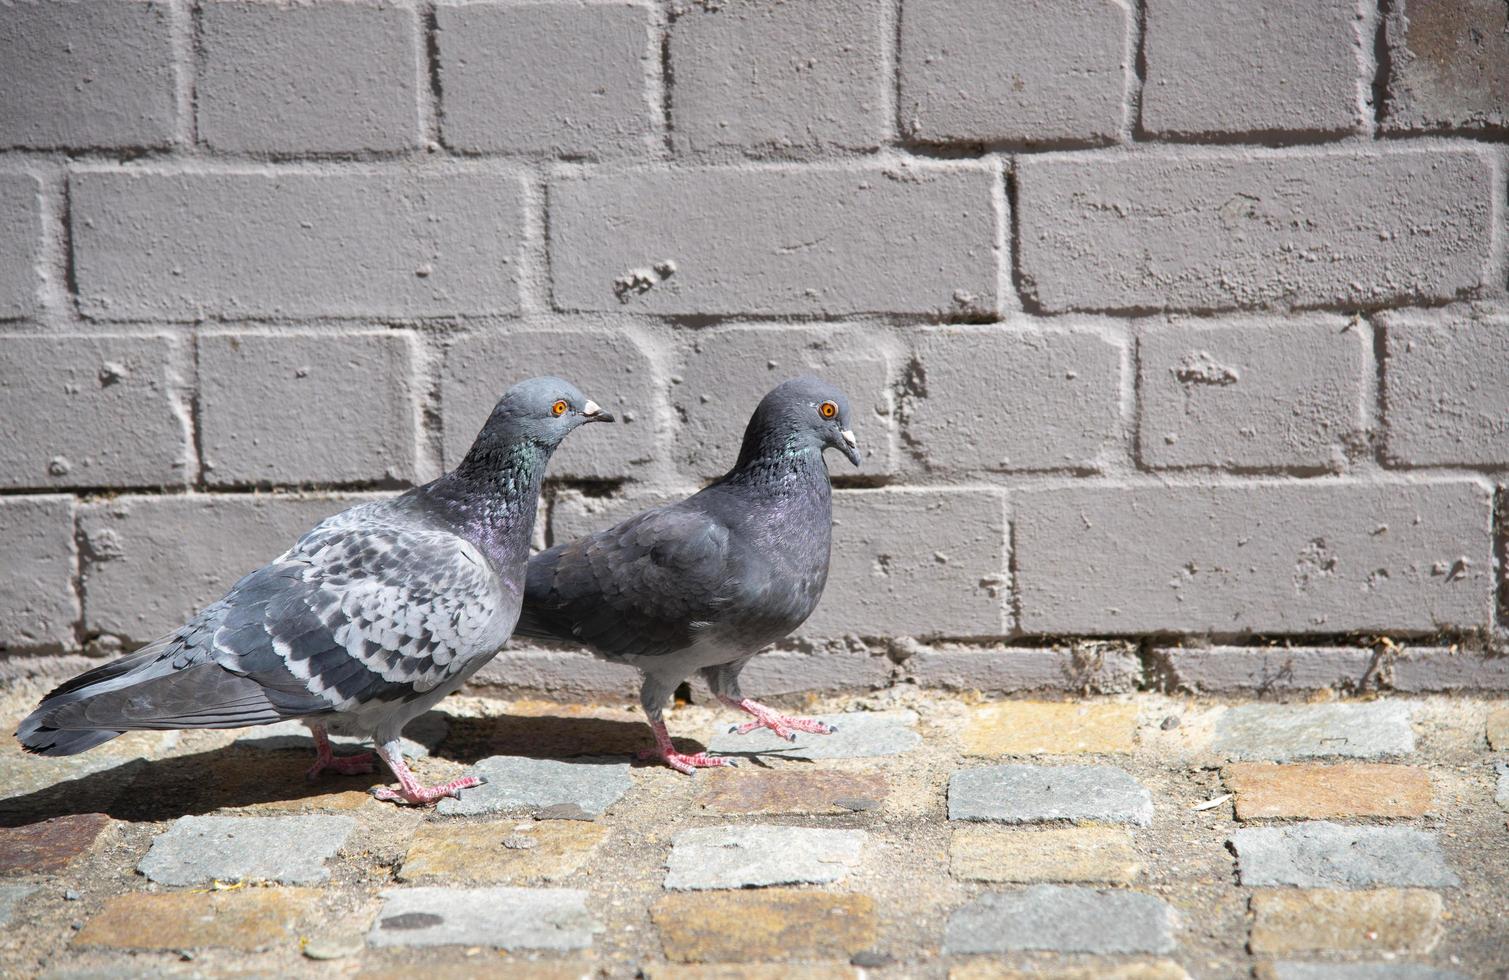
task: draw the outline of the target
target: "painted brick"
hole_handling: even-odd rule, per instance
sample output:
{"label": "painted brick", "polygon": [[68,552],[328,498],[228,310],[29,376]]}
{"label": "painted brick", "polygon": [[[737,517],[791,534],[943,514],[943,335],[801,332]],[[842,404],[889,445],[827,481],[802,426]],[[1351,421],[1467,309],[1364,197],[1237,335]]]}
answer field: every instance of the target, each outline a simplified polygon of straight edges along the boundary
{"label": "painted brick", "polygon": [[333,335],[293,332],[270,334],[235,332],[202,333],[198,339],[201,443],[207,482],[220,486],[413,481],[415,474],[417,421],[414,336],[403,331],[376,331]]}
{"label": "painted brick", "polygon": [[1342,134],[1359,129],[1363,114],[1362,91],[1372,78],[1364,78],[1360,57],[1363,32],[1354,0],[1316,0],[1298,4],[1277,0],[1152,0],[1148,3],[1144,55],[1147,66],[1142,98],[1141,123],[1152,134],[1174,137],[1193,135],[1259,136],[1283,133]]}
{"label": "painted brick", "polygon": [[568,381],[619,419],[614,426],[589,426],[571,436],[551,458],[548,475],[553,478],[615,479],[641,477],[656,458],[659,442],[655,419],[662,386],[646,347],[622,329],[609,326],[529,329],[511,326],[479,332],[455,341],[446,350],[441,379],[445,466],[453,467],[465,454],[506,386],[527,376],[554,375]]}
{"label": "painted brick", "polygon": [[194,90],[199,138],[216,150],[275,154],[405,150],[419,145],[419,19],[414,7],[366,0],[335,4],[288,5],[224,0],[199,6],[200,62]]}
{"label": "painted brick", "polygon": [[928,143],[965,142],[1025,144],[1042,143],[1105,143],[1116,139],[1122,127],[1130,49],[1127,36],[1131,19],[1129,8],[1118,0],[1072,0],[1050,4],[1023,0],[906,0],[901,9],[899,99],[903,132],[909,138]]}
{"label": "painted brick", "polygon": [[1509,10],[1496,0],[1458,0],[1449,4],[1424,0],[1398,0],[1387,5],[1386,36],[1388,51],[1386,90],[1381,122],[1383,129],[1397,131],[1502,130],[1509,125]]}
{"label": "painted brick", "polygon": [[637,698],[642,677],[634,666],[613,664],[577,650],[547,650],[506,648],[481,668],[468,682],[475,687],[494,687],[547,694],[552,698],[592,700],[596,699]]}
{"label": "painted brick", "polygon": [[129,642],[147,642],[178,626],[205,605],[221,596],[239,577],[281,554],[304,532],[319,521],[367,498],[358,496],[198,495],[165,497],[122,497],[83,506],[78,520],[85,553],[83,573],[87,629],[117,635]]}
{"label": "painted brick", "polygon": [[907,445],[928,470],[956,474],[996,472],[1099,469],[1103,455],[1115,449],[1120,435],[1121,343],[1109,336],[1091,331],[1044,329],[1019,323],[1005,326],[951,327],[928,330],[917,339],[913,385],[917,393],[905,403]]}
{"label": "painted brick", "polygon": [[674,12],[669,35],[672,136],[677,153],[697,153],[729,149],[755,155],[808,153],[831,147],[868,150],[888,136],[886,88],[893,83],[887,71],[886,3],[881,0],[807,0],[788,4],[687,4]]}
{"label": "painted brick", "polygon": [[69,650],[76,646],[76,626],[80,617],[80,604],[74,586],[77,558],[74,531],[75,504],[69,496],[38,495],[21,497],[0,497],[0,553],[5,556],[0,576],[0,621],[5,624],[0,636],[0,648],[53,648]]}
{"label": "painted brick", "polygon": [[370,173],[183,173],[136,171],[82,173],[71,177],[72,225],[81,308],[86,315],[103,319],[334,316],[430,316],[511,312],[517,309],[522,182],[516,177],[468,172],[416,176]]}
{"label": "painted brick", "polygon": [[1155,324],[1138,339],[1138,388],[1141,408],[1138,425],[1138,455],[1142,464],[1153,467],[1222,466],[1236,468],[1343,468],[1350,450],[1365,447],[1362,378],[1367,366],[1368,331],[1339,317],[1314,316],[1295,319],[1230,320]]}
{"label": "painted brick", "polygon": [[1400,466],[1446,465],[1455,464],[1500,466],[1509,464],[1509,389],[1503,382],[1509,375],[1509,315],[1416,315],[1392,313],[1383,318],[1385,342],[1383,365],[1384,451],[1387,462]]}
{"label": "painted brick", "polygon": [[1465,691],[1509,691],[1509,657],[1485,651],[1440,647],[1410,648],[1391,664],[1391,683],[1395,690],[1414,693]]}
{"label": "painted brick", "polygon": [[995,636],[1010,630],[1005,497],[1000,492],[985,490],[956,490],[941,494],[931,489],[838,491],[834,495],[834,529],[831,566],[822,603],[799,632],[808,636]]}
{"label": "painted brick", "polygon": [[183,392],[185,380],[181,373],[189,361],[186,346],[165,335],[105,336],[14,335],[0,338],[0,488],[147,486],[184,485],[196,471]]}
{"label": "painted brick", "polygon": [[1313,690],[1329,688],[1360,691],[1370,680],[1376,683],[1375,652],[1369,647],[1240,647],[1212,646],[1197,648],[1161,648],[1154,651],[1158,674],[1165,689],[1212,692],[1256,691],[1261,692]]}
{"label": "painted brick", "polygon": [[1209,632],[1218,634],[1414,630],[1487,626],[1492,608],[1490,498],[1485,489],[1471,482],[1372,485],[1334,482],[1303,485],[1268,483],[1208,487],[1072,488],[1024,492],[1014,497],[1015,543],[1022,630],[1029,633]]}
{"label": "painted brick", "polygon": [[1020,262],[1025,295],[1046,310],[1230,309],[1273,306],[1365,305],[1443,300],[1471,294],[1482,285],[1491,250],[1495,184],[1489,159],[1480,150],[1397,150],[1076,157],[1044,154],[1017,162]]}
{"label": "painted brick", "polygon": [[[41,251],[42,228],[40,182],[32,175],[16,173],[0,174],[0,319],[9,319],[28,315],[37,309],[40,280],[39,260]],[[8,96],[4,103],[9,104],[12,97]]]}
{"label": "painted brick", "polygon": [[993,313],[997,308],[998,216],[993,196],[1000,177],[990,165],[915,163],[848,167],[830,165],[756,170],[694,169],[561,179],[551,187],[549,231],[554,302],[562,309],[681,314]]}
{"label": "painted brick", "polygon": [[649,151],[659,107],[647,88],[652,73],[660,69],[649,9],[637,3],[445,3],[436,8],[443,137],[448,145],[466,152],[526,152],[590,158]]}
{"label": "painted brick", "polygon": [[676,444],[678,463],[688,476],[711,477],[724,475],[736,460],[749,417],[765,394],[784,380],[804,374],[815,374],[838,386],[850,399],[852,423],[863,459],[858,471],[837,451],[826,453],[831,474],[890,475],[898,469],[891,395],[895,366],[876,336],[862,328],[742,326],[699,333],[677,384],[670,390],[671,405],[683,422]]}
{"label": "painted brick", "polygon": [[169,3],[118,0],[46,0],[42,2],[6,5],[6,30],[0,33],[0,63],[6,66],[6,96],[0,103],[0,146],[31,148],[155,147],[171,144],[175,125],[176,101]]}
{"label": "painted brick", "polygon": [[1133,690],[1141,680],[1142,666],[1134,648],[1109,644],[1087,644],[1071,649],[996,646],[984,648],[948,647],[922,650],[905,661],[905,671],[918,685],[957,691],[1006,692],[1037,690],[1066,690],[1095,693],[1117,693]]}

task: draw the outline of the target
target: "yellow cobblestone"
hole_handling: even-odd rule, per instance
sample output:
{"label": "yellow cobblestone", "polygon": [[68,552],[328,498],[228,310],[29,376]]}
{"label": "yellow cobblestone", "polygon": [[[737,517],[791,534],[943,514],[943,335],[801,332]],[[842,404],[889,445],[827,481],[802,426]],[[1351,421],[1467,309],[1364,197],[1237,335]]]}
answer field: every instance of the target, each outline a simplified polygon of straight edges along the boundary
{"label": "yellow cobblestone", "polygon": [[978,706],[972,710],[964,735],[964,746],[967,754],[981,756],[1054,754],[1129,753],[1135,748],[1138,709],[1136,704],[1006,701]]}

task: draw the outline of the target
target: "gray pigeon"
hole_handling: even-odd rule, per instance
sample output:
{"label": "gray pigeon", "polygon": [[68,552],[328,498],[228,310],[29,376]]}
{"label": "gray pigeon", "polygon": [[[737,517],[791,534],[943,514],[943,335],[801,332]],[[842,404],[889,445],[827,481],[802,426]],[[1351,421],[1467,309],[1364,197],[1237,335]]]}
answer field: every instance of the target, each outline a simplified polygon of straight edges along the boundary
{"label": "gray pigeon", "polygon": [[247,575],[185,625],[130,655],[77,676],[51,692],[21,724],[16,735],[28,751],[45,755],[77,754],[130,730],[245,727],[301,718],[312,729],[318,754],[310,779],[327,768],[342,773],[374,772],[373,754],[334,757],[326,731],[374,738],[378,753],[399,781],[400,790],[378,789],[380,799],[426,804],[479,783],[472,777],[433,787],[421,787],[402,759],[399,738],[404,725],[461,686],[508,638],[517,619],[539,488],[549,457],[565,436],[583,422],[614,420],[565,380],[538,377],[513,386],[500,400],[466,456],[452,473],[394,498],[359,505],[319,523],[278,559]]}
{"label": "gray pigeon", "polygon": [[818,721],[787,717],[742,695],[737,681],[743,666],[762,648],[795,630],[816,608],[828,574],[831,534],[831,488],[823,451],[832,446],[860,465],[847,399],[833,385],[806,376],[780,384],[763,398],[748,424],[736,465],[725,476],[688,499],[641,513],[607,529],[542,552],[529,561],[524,606],[515,635],[580,643],[605,660],[631,664],[643,673],[641,699],[658,747],[642,756],[659,759],[681,772],[732,763],[726,758],[676,752],[663,721],[663,707],[677,686],[698,670],[722,703],[750,714],[755,720],[734,730],[744,733],[764,726],[790,740],[796,731],[827,734],[832,730]]}

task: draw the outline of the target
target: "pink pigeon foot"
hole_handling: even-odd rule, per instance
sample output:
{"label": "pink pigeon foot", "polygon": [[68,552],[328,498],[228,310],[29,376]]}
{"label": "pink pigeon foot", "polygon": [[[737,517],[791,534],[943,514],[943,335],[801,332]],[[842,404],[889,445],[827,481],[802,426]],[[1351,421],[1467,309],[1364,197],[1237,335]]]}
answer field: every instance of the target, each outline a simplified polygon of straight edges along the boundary
{"label": "pink pigeon foot", "polygon": [[395,790],[387,787],[375,787],[371,793],[379,800],[412,805],[427,805],[449,796],[459,796],[460,791],[484,784],[485,780],[479,777],[468,776],[459,778],[446,783],[430,787],[422,786],[404,761],[397,740],[379,747],[378,753],[394,774],[399,783],[399,789]]}
{"label": "pink pigeon foot", "polygon": [[310,729],[315,741],[317,756],[316,761],[306,773],[306,779],[313,783],[326,769],[341,775],[354,775],[376,772],[376,755],[372,752],[366,752],[345,756],[334,756],[333,747],[323,725],[311,724]]}
{"label": "pink pigeon foot", "polygon": [[639,761],[659,761],[684,774],[693,775],[697,768],[736,767],[737,763],[732,759],[699,753],[688,754],[679,752],[675,749],[663,722],[652,722],[651,726],[656,739],[656,748],[644,750],[636,754]]}
{"label": "pink pigeon foot", "polygon": [[745,734],[760,728],[768,728],[778,736],[788,741],[795,741],[797,732],[817,734],[833,734],[837,728],[813,719],[785,716],[748,698],[736,701],[730,698],[723,698],[724,703],[754,716],[756,720],[740,725],[730,727],[730,733]]}

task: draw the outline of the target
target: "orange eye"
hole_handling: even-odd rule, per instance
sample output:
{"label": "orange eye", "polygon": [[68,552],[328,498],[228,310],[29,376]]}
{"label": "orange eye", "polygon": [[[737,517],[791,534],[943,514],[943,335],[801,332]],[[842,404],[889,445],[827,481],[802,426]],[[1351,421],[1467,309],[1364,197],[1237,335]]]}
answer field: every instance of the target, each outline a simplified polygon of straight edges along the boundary
{"label": "orange eye", "polygon": [[825,401],[820,405],[819,410],[820,415],[825,419],[833,419],[838,414],[838,407],[833,401]]}
{"label": "orange eye", "polygon": [[557,400],[552,407],[552,412],[554,416],[561,416],[566,412],[569,406],[565,400]]}

